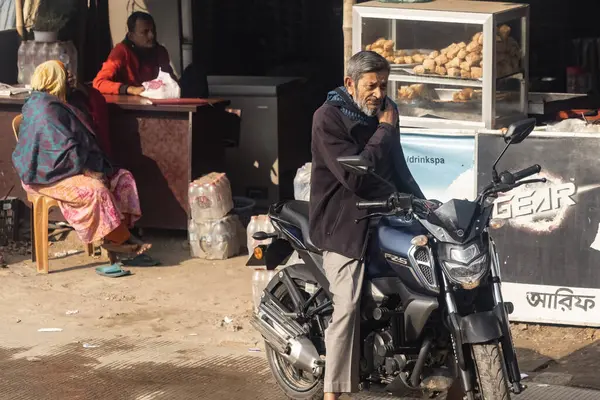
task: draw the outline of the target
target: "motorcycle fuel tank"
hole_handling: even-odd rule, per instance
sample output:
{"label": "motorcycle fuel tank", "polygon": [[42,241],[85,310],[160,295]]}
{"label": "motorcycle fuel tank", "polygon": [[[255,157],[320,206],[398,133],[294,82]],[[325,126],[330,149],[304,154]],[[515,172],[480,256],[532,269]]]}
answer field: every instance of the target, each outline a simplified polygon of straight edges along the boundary
{"label": "motorcycle fuel tank", "polygon": [[410,240],[419,235],[428,233],[416,220],[407,221],[404,219],[396,217],[385,217],[380,220],[375,229],[371,232],[367,256],[366,269],[367,279],[372,279],[388,277],[400,277],[405,284],[410,288],[421,293],[430,293],[417,277],[410,260],[409,253],[413,247]]}

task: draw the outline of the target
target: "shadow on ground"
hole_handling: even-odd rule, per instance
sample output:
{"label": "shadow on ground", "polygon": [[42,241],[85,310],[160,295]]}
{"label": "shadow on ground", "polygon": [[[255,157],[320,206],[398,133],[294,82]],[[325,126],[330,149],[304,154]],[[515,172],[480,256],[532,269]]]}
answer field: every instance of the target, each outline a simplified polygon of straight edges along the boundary
{"label": "shadow on ground", "polygon": [[598,380],[598,372],[600,369],[600,341],[597,341],[559,359],[552,359],[529,349],[517,349],[521,370],[531,372],[533,380],[540,383],[555,384],[564,384],[579,387],[600,390],[600,380]]}
{"label": "shadow on ground", "polygon": [[[28,349],[0,349],[0,369],[4,378],[0,381],[0,391],[2,398],[19,399],[43,398],[48,399],[163,399],[260,399],[279,398],[268,395],[273,384],[262,359],[255,357],[240,357],[236,358],[222,357],[194,361],[181,352],[169,363],[150,362],[132,359],[127,355],[134,347],[131,343],[114,341],[94,343],[100,347],[93,349],[84,349],[81,344],[75,343],[58,348],[49,355],[34,357],[18,357]],[[136,343],[136,346],[153,346],[160,360],[160,343]],[[101,363],[102,357],[108,357],[114,361]]]}
{"label": "shadow on ground", "polygon": [[[19,399],[43,398],[48,400],[61,399],[145,400],[170,399],[185,400],[189,399],[274,400],[284,398],[274,382],[264,358],[251,356],[233,357],[203,357],[198,350],[173,350],[173,343],[147,340],[135,341],[125,338],[93,342],[95,348],[86,348],[80,343],[73,343],[55,348],[43,355],[35,357],[26,357],[33,352],[26,348],[8,349],[0,348],[0,369],[4,378],[0,381],[0,398]],[[548,371],[557,366],[568,367],[578,365],[578,370],[585,370],[573,383],[587,386],[587,379],[597,371],[598,347],[594,345],[555,363],[549,363],[543,371]],[[517,397],[522,400],[557,399],[600,399],[599,393],[544,385],[536,385],[533,381],[523,395]],[[374,393],[364,393],[351,398],[356,400],[383,399],[391,397]],[[161,359],[169,359],[164,362],[157,362]]]}

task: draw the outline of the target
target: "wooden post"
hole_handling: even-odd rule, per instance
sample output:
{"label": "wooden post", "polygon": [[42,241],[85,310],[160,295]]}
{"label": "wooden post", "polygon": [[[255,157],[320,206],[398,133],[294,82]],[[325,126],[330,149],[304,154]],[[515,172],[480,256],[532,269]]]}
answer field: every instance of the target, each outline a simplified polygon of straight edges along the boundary
{"label": "wooden post", "polygon": [[18,32],[22,39],[26,38],[25,37],[24,22],[23,5],[22,0],[15,0],[16,23],[16,28]]}
{"label": "wooden post", "polygon": [[343,26],[344,48],[344,74],[345,76],[346,66],[348,61],[352,55],[352,37],[353,15],[353,7],[356,3],[356,0],[343,0]]}

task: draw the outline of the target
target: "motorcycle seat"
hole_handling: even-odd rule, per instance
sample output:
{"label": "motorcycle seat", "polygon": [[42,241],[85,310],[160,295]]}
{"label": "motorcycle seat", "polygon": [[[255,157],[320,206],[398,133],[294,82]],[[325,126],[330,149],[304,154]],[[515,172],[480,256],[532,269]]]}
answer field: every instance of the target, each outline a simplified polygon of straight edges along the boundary
{"label": "motorcycle seat", "polygon": [[310,238],[309,231],[309,203],[305,201],[294,200],[285,203],[282,207],[279,215],[282,220],[297,228],[301,231],[303,242],[309,251],[321,254],[322,252],[319,248],[315,246]]}

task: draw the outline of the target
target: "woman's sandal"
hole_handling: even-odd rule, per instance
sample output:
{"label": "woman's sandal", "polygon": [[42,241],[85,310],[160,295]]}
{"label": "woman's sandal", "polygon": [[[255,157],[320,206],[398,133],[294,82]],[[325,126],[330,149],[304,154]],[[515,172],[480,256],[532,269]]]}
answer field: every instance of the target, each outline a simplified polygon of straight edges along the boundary
{"label": "woman's sandal", "polygon": [[127,243],[119,244],[108,242],[106,242],[101,245],[105,249],[110,253],[125,254],[134,254],[138,255],[143,253],[150,249],[152,245],[147,243],[141,244]]}
{"label": "woman's sandal", "polygon": [[122,259],[121,262],[124,265],[128,266],[145,267],[149,267],[156,266],[160,265],[160,262],[154,259],[147,254],[141,254],[129,259]]}

